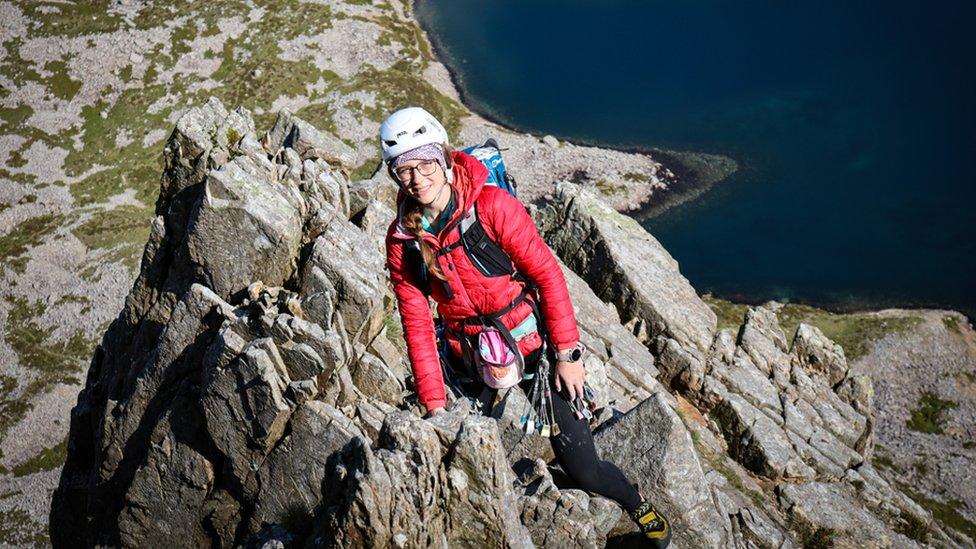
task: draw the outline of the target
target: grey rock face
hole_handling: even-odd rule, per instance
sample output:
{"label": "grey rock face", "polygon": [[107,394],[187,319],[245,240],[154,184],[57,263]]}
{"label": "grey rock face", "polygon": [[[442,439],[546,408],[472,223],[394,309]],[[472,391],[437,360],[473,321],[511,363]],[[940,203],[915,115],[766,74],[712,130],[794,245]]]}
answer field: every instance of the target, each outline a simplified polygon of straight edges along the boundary
{"label": "grey rock face", "polygon": [[615,305],[625,323],[636,322],[639,333],[646,334],[645,342],[660,334],[673,338],[684,346],[705,350],[709,348],[716,325],[716,317],[678,270],[678,265],[662,246],[632,219],[617,212],[589,192],[571,183],[561,182],[557,186],[555,199],[543,210],[540,223],[544,238],[573,271],[577,272],[593,289],[600,298]]}
{"label": "grey rock face", "polygon": [[[335,311],[342,316],[347,336],[353,341],[369,341],[378,334],[382,324],[385,303],[384,298],[387,293],[384,267],[386,259],[378,253],[366,234],[345,219],[337,219],[328,225],[312,246],[311,256],[303,269],[302,278],[307,281],[302,294],[313,297],[324,294],[334,296]],[[317,322],[325,324],[329,321],[324,312],[311,317]]]}
{"label": "grey rock face", "polygon": [[676,540],[690,546],[721,546],[727,542],[722,519],[716,512],[701,465],[688,432],[680,419],[662,394],[657,393],[595,435],[595,441],[602,457],[616,464],[633,481],[638,483],[643,494],[673,520]]}
{"label": "grey rock face", "polygon": [[330,163],[343,166],[349,169],[355,167],[355,151],[335,136],[319,130],[310,124],[292,114],[286,110],[282,110],[278,114],[272,128],[265,136],[266,148],[272,151],[276,151],[282,148],[292,149],[302,161],[309,159],[322,159]]}
{"label": "grey rock face", "polygon": [[438,417],[438,427],[403,411],[387,415],[376,452],[360,439],[343,454],[336,469],[337,477],[327,495],[328,510],[311,542],[317,545],[342,547],[381,546],[417,547],[442,546],[475,546],[530,547],[530,534],[518,519],[512,474],[502,449],[495,422],[488,418],[470,417],[466,419]]}
{"label": "grey rock face", "polygon": [[790,515],[796,526],[809,537],[820,538],[819,541],[829,543],[834,539],[844,539],[853,545],[863,547],[917,547],[917,543],[901,534],[894,532],[874,515],[866,511],[855,499],[852,488],[843,484],[815,482],[801,485],[785,484],[778,490],[778,495],[784,508]]}
{"label": "grey rock face", "polygon": [[818,328],[805,324],[800,324],[793,341],[792,349],[798,363],[808,370],[823,372],[830,386],[835,386],[847,376],[848,370],[847,361],[841,346],[829,340]]}
{"label": "grey rock face", "polygon": [[518,480],[519,489],[525,492],[519,496],[520,521],[528,527],[535,547],[568,547],[593,548],[605,546],[607,535],[623,514],[619,506],[602,498],[588,496],[584,491],[571,489],[558,490],[543,460],[536,459]]}
{"label": "grey rock face", "polygon": [[255,280],[260,280],[272,286],[280,286],[294,269],[302,237],[302,220],[299,209],[292,204],[274,181],[273,174],[247,157],[239,157],[210,173],[205,181],[202,201],[195,218],[191,220],[190,233],[187,242],[188,255],[194,266],[194,272],[221,296],[229,298],[231,294]]}
{"label": "grey rock face", "polygon": [[257,473],[258,490],[249,530],[254,531],[266,526],[287,523],[294,524],[310,520],[322,499],[322,484],[328,473],[329,461],[333,454],[341,450],[354,438],[364,438],[363,434],[356,424],[336,409],[318,401],[310,401],[296,410],[291,421],[291,432],[265,461],[263,466]]}

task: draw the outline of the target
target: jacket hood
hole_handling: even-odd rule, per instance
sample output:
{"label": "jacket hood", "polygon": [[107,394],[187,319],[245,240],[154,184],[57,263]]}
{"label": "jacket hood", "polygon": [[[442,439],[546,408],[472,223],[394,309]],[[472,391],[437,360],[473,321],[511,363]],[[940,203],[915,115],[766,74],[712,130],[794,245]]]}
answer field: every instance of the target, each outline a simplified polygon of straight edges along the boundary
{"label": "jacket hood", "polygon": [[[448,223],[449,224],[457,217],[468,210],[481,194],[488,175],[487,168],[478,160],[472,156],[461,151],[453,151],[452,155],[453,167],[453,181],[450,185],[457,201],[454,213]],[[401,222],[406,195],[401,188],[397,195],[397,216],[390,228],[390,235],[399,239],[413,239],[414,235],[410,233],[402,226]]]}

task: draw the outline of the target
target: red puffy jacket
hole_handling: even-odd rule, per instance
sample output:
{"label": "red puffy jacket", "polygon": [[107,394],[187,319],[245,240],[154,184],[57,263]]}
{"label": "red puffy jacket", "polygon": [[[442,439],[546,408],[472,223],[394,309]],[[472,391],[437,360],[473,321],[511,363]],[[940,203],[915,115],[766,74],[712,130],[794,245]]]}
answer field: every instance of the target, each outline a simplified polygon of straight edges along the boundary
{"label": "red puffy jacket", "polygon": [[[537,285],[541,299],[540,308],[553,345],[559,350],[571,348],[579,339],[575,316],[563,274],[552,253],[541,237],[522,203],[502,189],[485,185],[487,170],[478,160],[462,152],[453,152],[455,211],[439,234],[423,233],[433,253],[460,240],[458,224],[472,204],[476,204],[478,218],[486,233],[510,258],[516,270]],[[404,335],[420,401],[428,410],[442,406],[446,403],[444,383],[436,346],[434,322],[429,302],[415,271],[404,261],[404,248],[416,238],[402,227],[399,214],[388,229],[386,241],[388,267],[404,330]],[[480,326],[461,323],[467,317],[494,313],[508,306],[523,290],[523,284],[510,276],[486,277],[474,266],[461,245],[436,258],[452,290],[452,297],[431,274],[430,296],[437,304],[438,313],[448,328],[448,342],[455,355],[460,356],[460,343],[450,332],[478,333]],[[511,330],[533,313],[530,304],[523,302],[500,319]],[[542,344],[537,331],[519,340],[518,345],[523,357]],[[403,192],[398,196],[398,206],[402,206]]]}

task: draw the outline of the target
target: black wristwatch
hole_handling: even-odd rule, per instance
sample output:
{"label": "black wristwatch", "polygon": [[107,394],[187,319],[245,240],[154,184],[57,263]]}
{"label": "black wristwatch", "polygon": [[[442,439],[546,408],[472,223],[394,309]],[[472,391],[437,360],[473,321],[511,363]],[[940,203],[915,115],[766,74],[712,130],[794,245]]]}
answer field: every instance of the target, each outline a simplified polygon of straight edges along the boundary
{"label": "black wristwatch", "polygon": [[557,360],[565,362],[576,362],[582,358],[584,347],[581,343],[577,343],[573,348],[557,352],[556,355]]}

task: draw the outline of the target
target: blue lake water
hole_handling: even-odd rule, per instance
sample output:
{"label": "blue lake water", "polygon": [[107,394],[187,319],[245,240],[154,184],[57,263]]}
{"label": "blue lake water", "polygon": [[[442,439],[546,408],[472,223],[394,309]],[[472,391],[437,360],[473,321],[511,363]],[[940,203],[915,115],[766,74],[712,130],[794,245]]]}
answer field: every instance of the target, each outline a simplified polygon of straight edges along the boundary
{"label": "blue lake water", "polygon": [[976,33],[972,32],[976,3],[757,1],[494,0],[490,3],[460,0],[424,0],[417,5],[418,15],[459,80],[467,103],[480,112],[521,130],[613,146],[659,147],[721,153],[735,158],[743,169],[699,198],[644,223],[680,263],[681,270],[699,291],[751,302],[772,299],[807,302],[840,309],[891,306],[945,306],[976,316],[976,179],[971,165],[976,155]]}

